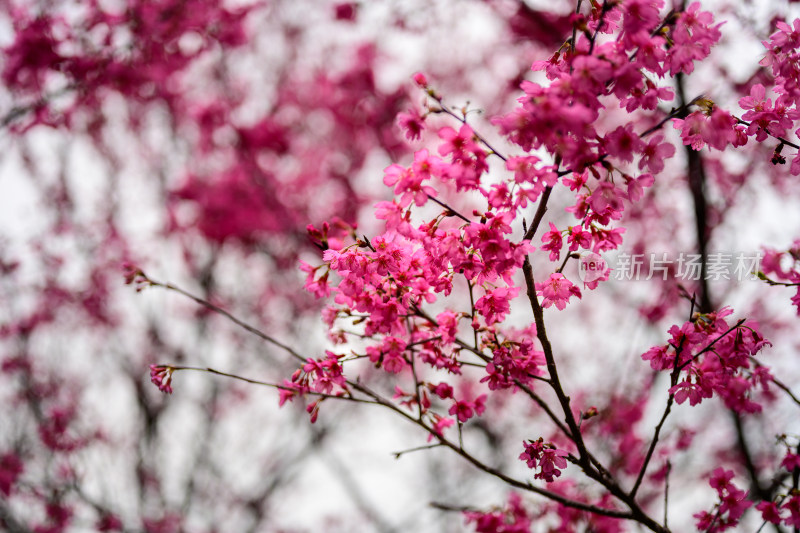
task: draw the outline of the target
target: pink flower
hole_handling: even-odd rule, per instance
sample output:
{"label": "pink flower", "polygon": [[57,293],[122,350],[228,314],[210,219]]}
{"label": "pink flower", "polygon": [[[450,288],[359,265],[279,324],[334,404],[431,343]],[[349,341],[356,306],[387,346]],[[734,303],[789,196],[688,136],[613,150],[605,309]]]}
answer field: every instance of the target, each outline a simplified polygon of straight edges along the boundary
{"label": "pink flower", "polygon": [[780,512],[780,509],[777,504],[773,502],[761,501],[756,505],[756,509],[761,512],[762,518],[765,521],[774,524],[779,524],[782,519]]}
{"label": "pink flower", "polygon": [[569,233],[568,237],[569,249],[572,252],[582,248],[586,249],[590,248],[592,239],[591,233],[585,231],[583,227],[580,225],[569,227]]}
{"label": "pink flower", "polygon": [[642,151],[642,156],[638,165],[639,169],[644,170],[646,166],[649,171],[656,174],[660,172],[664,169],[664,160],[673,157],[676,151],[674,146],[670,143],[661,141],[665,140],[663,135],[659,134],[652,137]]}
{"label": "pink flower", "polygon": [[786,454],[781,463],[781,466],[791,473],[795,470],[800,470],[800,454],[795,454],[790,452]]}
{"label": "pink flower", "polygon": [[707,399],[712,397],[712,391],[708,388],[699,383],[695,383],[685,380],[669,389],[670,394],[674,395],[676,401],[679,405],[683,403],[688,399],[692,407],[702,402],[703,399]]}
{"label": "pink flower", "polygon": [[789,501],[783,504],[782,508],[786,509],[790,512],[790,516],[784,519],[785,525],[795,528],[800,528],[800,494],[793,494],[789,500]]}
{"label": "pink flower", "polygon": [[549,483],[561,475],[561,470],[567,467],[567,462],[565,458],[569,455],[566,451],[557,449],[551,444],[545,442],[540,438],[535,441],[528,441],[523,443],[524,451],[519,457],[520,460],[525,461],[529,468],[533,469],[538,467],[541,470],[533,476],[537,479],[543,479]]}
{"label": "pink flower", "polygon": [[430,158],[427,150],[423,149],[415,153],[414,165],[410,170],[394,163],[385,169],[384,184],[388,186],[394,186],[394,194],[402,195],[399,202],[402,207],[407,207],[413,201],[418,206],[424,205],[427,201],[429,196],[437,196],[436,190],[431,187],[423,184],[424,180],[431,178],[431,169],[438,167],[438,158]]}
{"label": "pink flower", "polygon": [[445,429],[455,424],[455,420],[451,418],[443,417],[434,413],[433,414],[432,434],[429,435],[427,440],[429,441],[433,439],[434,435],[442,436]]}
{"label": "pink flower", "polygon": [[452,386],[444,382],[442,382],[434,386],[435,385],[430,384],[428,386],[429,390],[434,394],[440,398],[443,399],[453,398],[453,390]]}
{"label": "pink flower", "polygon": [[616,228],[608,230],[592,225],[591,230],[592,236],[595,243],[594,250],[596,252],[600,252],[617,249],[621,245],[623,240],[622,235],[626,230],[625,228]]}
{"label": "pink flower", "polygon": [[677,129],[681,129],[681,135],[684,145],[689,145],[695,150],[701,150],[705,144],[703,137],[703,133],[706,121],[704,115],[700,112],[693,112],[682,120],[675,120],[673,126]]}
{"label": "pink flower", "polygon": [[655,370],[665,370],[673,368],[674,358],[674,353],[670,353],[667,346],[657,346],[651,348],[641,356],[643,360],[650,362],[650,366]]}
{"label": "pink flower", "polygon": [[667,51],[667,62],[671,76],[681,72],[691,74],[694,69],[694,62],[705,59],[709,55],[711,47],[721,38],[720,23],[712,27],[713,17],[709,12],[699,11],[701,5],[695,2],[679,15],[672,32],[673,46]]}
{"label": "pink flower", "polygon": [[487,395],[483,394],[477,397],[474,401],[474,405],[475,413],[479,416],[483,415],[485,411],[486,407]]}
{"label": "pink flower", "polygon": [[658,25],[660,18],[659,10],[663,5],[663,1],[659,0],[655,1],[651,0],[629,0],[623,4],[624,14],[623,31],[631,34],[643,31],[649,33]]}
{"label": "pink flower", "polygon": [[[293,381],[286,380],[284,379],[282,385],[278,387],[279,397],[279,406],[282,407],[287,401],[292,402],[294,398],[303,394],[308,391],[307,387]],[[296,374],[299,376],[299,370]]]}
{"label": "pink flower", "polygon": [[467,421],[473,417],[474,411],[473,412],[474,407],[472,402],[462,401],[457,401],[449,408],[448,414],[456,416],[459,422],[463,423]]}
{"label": "pink flower", "polygon": [[72,519],[74,513],[73,509],[59,502],[51,501],[46,504],[45,509],[48,520],[47,525],[43,524],[34,528],[34,533],[61,533],[67,530],[67,528]]}
{"label": "pink flower", "polygon": [[542,249],[550,252],[549,257],[550,261],[557,261],[560,257],[560,251],[563,245],[563,240],[560,232],[552,222],[549,222],[550,230],[544,234],[541,239],[543,243]]}
{"label": "pink flower", "polygon": [[122,531],[124,530],[124,526],[121,520],[115,515],[106,513],[102,515],[98,521],[95,526],[98,532]]}
{"label": "pink flower", "polygon": [[438,324],[437,331],[442,338],[442,342],[449,343],[455,342],[455,339],[458,332],[458,322],[461,315],[452,311],[448,310],[437,315],[436,320]]}
{"label": "pink flower", "polygon": [[301,270],[308,273],[304,286],[305,290],[312,293],[318,299],[330,296],[330,287],[328,284],[328,272],[326,272],[319,278],[315,279],[315,274],[319,267],[312,267],[301,259],[300,266]]}
{"label": "pink flower", "polygon": [[640,138],[633,130],[633,124],[629,122],[626,126],[617,128],[605,137],[604,145],[608,153],[612,156],[624,162],[632,162],[634,153],[642,152],[644,144]]}
{"label": "pink flower", "polygon": [[150,365],[150,375],[152,383],[156,385],[163,392],[169,394],[173,392],[171,385],[172,375],[175,369],[174,367],[163,365]]}
{"label": "pink flower", "polygon": [[654,183],[654,178],[652,174],[643,174],[637,178],[632,178],[628,180],[627,187],[628,198],[630,202],[638,202],[643,196],[645,187],[651,187]]}
{"label": "pink flower", "polygon": [[424,119],[416,109],[411,109],[407,112],[400,112],[397,119],[399,126],[405,131],[405,135],[410,141],[418,140],[425,128],[425,124]]}
{"label": "pink flower", "polygon": [[540,460],[540,466],[541,472],[534,477],[550,482],[561,475],[561,469],[567,468],[567,462],[565,458],[568,456],[568,452],[552,448],[547,448],[542,453]]}
{"label": "pink flower", "polygon": [[308,358],[302,370],[306,373],[305,382],[301,381],[304,385],[309,383],[312,390],[324,394],[331,394],[337,387],[341,389],[346,388],[346,380],[339,360],[341,356],[326,350],[326,359],[318,359]]}
{"label": "pink flower", "polygon": [[491,325],[504,319],[506,314],[510,311],[510,300],[516,297],[520,290],[519,287],[508,288],[504,287],[500,287],[491,291],[487,291],[485,295],[478,300],[475,305],[476,310],[486,319],[487,325]]}
{"label": "pink flower", "polygon": [[740,144],[736,127],[737,122],[736,118],[715,106],[710,115],[706,116],[703,112],[695,111],[682,120],[674,120],[674,127],[681,130],[681,137],[685,145],[689,145],[695,150],[700,150],[707,144],[711,147],[722,151],[730,144],[736,146]]}
{"label": "pink flower", "polygon": [[344,2],[335,5],[335,19],[344,21],[353,22],[356,20],[356,15],[358,4],[354,2]]}
{"label": "pink flower", "polygon": [[418,72],[413,75],[413,79],[416,84],[422,88],[427,88],[428,84],[428,82],[426,76],[422,73]]}
{"label": "pink flower", "polygon": [[622,217],[622,213],[624,208],[623,199],[626,193],[621,189],[617,188],[612,182],[605,181],[599,184],[588,200],[589,205],[594,213],[594,217],[602,224],[607,224],[610,219],[618,220]]}
{"label": "pink flower", "polygon": [[536,290],[542,298],[542,307],[547,308],[554,304],[559,310],[563,310],[566,306],[571,296],[581,297],[580,289],[576,286],[561,273],[553,273],[546,282],[540,283],[536,283]]}
{"label": "pink flower", "polygon": [[712,472],[709,482],[710,486],[717,491],[719,499],[715,512],[711,513],[704,511],[694,515],[697,519],[696,524],[699,530],[706,531],[713,533],[724,531],[736,526],[739,520],[744,513],[753,503],[747,499],[747,493],[737,488],[731,481],[733,477],[733,471],[717,468]]}
{"label": "pink flower", "polygon": [[386,336],[380,346],[368,346],[366,350],[370,360],[378,366],[382,366],[387,372],[394,373],[400,373],[407,365],[404,355],[407,346],[406,342],[397,337],[391,336]]}
{"label": "pink flower", "polygon": [[507,506],[504,509],[487,512],[475,511],[465,511],[464,513],[467,523],[474,523],[476,533],[526,533],[530,531],[533,521],[533,517],[529,516],[523,505],[522,498],[516,493],[510,493]]}

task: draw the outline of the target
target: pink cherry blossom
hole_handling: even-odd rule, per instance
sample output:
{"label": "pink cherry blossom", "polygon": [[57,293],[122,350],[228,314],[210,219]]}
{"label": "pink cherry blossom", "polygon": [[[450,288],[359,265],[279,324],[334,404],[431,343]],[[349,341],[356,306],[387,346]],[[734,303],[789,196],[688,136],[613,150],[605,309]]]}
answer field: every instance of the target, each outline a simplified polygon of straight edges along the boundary
{"label": "pink cherry blossom", "polygon": [[664,136],[660,134],[653,136],[644,147],[641,152],[642,156],[638,164],[640,170],[648,169],[651,173],[658,174],[664,169],[664,161],[674,156],[676,151],[674,146],[668,142],[664,142]]}
{"label": "pink cherry blossom", "polygon": [[150,376],[152,383],[156,385],[162,392],[169,394],[173,392],[171,385],[172,379],[172,375],[175,369],[171,366],[159,365],[150,365]]}
{"label": "pink cherry blossom", "polygon": [[536,290],[542,298],[542,307],[547,308],[554,304],[559,310],[563,310],[566,306],[570,297],[574,296],[581,297],[581,293],[579,289],[561,273],[555,273],[550,275],[548,281],[541,283],[536,283]]}
{"label": "pink cherry blossom", "polygon": [[549,251],[549,259],[552,261],[558,261],[560,256],[560,252],[563,245],[563,241],[561,233],[550,221],[550,231],[545,233],[542,237],[542,242],[544,243],[541,249]]}

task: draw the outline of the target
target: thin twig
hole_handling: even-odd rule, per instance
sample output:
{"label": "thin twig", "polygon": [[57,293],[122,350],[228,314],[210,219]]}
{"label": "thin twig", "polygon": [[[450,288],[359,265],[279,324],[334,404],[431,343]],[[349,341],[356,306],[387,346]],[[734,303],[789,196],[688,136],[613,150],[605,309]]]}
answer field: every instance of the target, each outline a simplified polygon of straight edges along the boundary
{"label": "thin twig", "polygon": [[151,287],[159,287],[176,292],[217,313],[223,316],[238,326],[267,342],[285,351],[300,361],[306,362],[306,359],[288,345],[263,332],[255,327],[242,321],[224,309],[200,297],[190,293],[170,283],[165,283],[156,281],[147,277],[141,273]]}
{"label": "thin twig", "polygon": [[[189,370],[209,373],[257,385],[270,387],[281,390],[293,390],[285,386],[274,383],[267,382],[217,370],[209,367],[199,367],[164,364],[159,366],[170,368],[175,371],[182,370]],[[351,402],[358,403],[377,405],[377,402],[347,395],[335,395],[310,390],[303,393],[305,394],[322,398],[339,399]]]}
{"label": "thin twig", "polygon": [[666,468],[665,481],[664,504],[664,527],[668,529],[668,511],[669,489],[669,478],[671,471],[672,466],[670,461],[667,459]]}
{"label": "thin twig", "polygon": [[435,443],[433,444],[425,445],[403,450],[396,452],[392,452],[395,458],[395,459],[399,459],[403,455],[414,452],[419,451],[431,449],[439,447],[443,447],[441,443]]}
{"label": "thin twig", "polygon": [[666,407],[659,422],[655,428],[653,438],[652,438],[643,463],[633,487],[630,492],[630,497],[635,498],[637,492],[642,482],[648,466],[658,442],[661,430],[671,410],[674,400],[674,394],[669,394],[669,395]]}
{"label": "thin twig", "polygon": [[[439,110],[447,114],[456,119],[466,126],[468,122],[464,116],[460,116],[447,107],[444,103],[442,97],[430,92],[428,93],[439,105]],[[473,134],[484,146],[489,149],[490,153],[496,156],[505,162],[508,158],[495,149],[484,136],[483,136],[470,126]]]}
{"label": "thin twig", "polygon": [[[719,341],[733,331],[737,329],[742,326],[747,319],[740,319],[737,323],[732,326],[727,330],[721,334],[711,342],[707,346],[702,349],[689,360],[677,367],[679,371],[682,370],[687,366],[698,359],[700,355],[701,355],[707,352]],[[676,359],[677,361],[677,354]]]}
{"label": "thin twig", "polygon": [[445,203],[439,200],[433,196],[427,193],[428,198],[447,210],[448,212],[448,216],[455,216],[462,219],[469,224],[473,223],[468,218],[461,214],[456,210]]}

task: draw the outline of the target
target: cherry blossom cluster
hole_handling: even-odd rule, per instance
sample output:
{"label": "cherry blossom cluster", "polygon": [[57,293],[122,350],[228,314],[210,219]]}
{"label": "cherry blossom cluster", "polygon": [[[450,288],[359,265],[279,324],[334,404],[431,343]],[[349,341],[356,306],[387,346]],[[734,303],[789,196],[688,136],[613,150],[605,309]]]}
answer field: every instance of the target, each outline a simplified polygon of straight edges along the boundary
{"label": "cherry blossom cluster", "polygon": [[766,367],[753,364],[750,359],[769,343],[760,334],[756,323],[742,320],[731,326],[726,319],[734,312],[727,307],[716,312],[705,314],[698,314],[680,326],[672,326],[669,331],[671,337],[667,344],[654,347],[642,354],[642,359],[648,361],[654,370],[671,372],[673,382],[670,391],[679,405],[689,400],[690,405],[696,405],[715,395],[721,398],[727,407],[738,412],[761,412],[762,406],[752,400],[753,389],[760,388],[767,392],[772,377]]}
{"label": "cherry blossom cluster", "polygon": [[[563,272],[565,263],[578,251],[602,252],[618,248],[626,229],[612,226],[641,198],[677,150],[657,129],[667,121],[652,120],[656,128],[636,132],[634,120],[602,131],[599,115],[614,100],[629,113],[654,111],[659,102],[673,99],[673,91],[659,86],[651,79],[690,73],[720,37],[719,25],[695,4],[662,20],[659,1],[633,1],[597,4],[588,19],[575,19],[576,41],[547,61],[534,63],[533,70],[544,71],[550,83],[523,82],[519,108],[493,121],[501,134],[527,154],[503,157],[459,115],[447,109],[441,97],[421,74],[414,78],[432,100],[425,113],[410,112],[399,117],[409,139],[417,139],[427,129],[431,114],[448,114],[462,122],[457,130],[448,126],[437,129],[438,156],[420,149],[409,167],[394,164],[385,169],[384,184],[392,188],[397,199],[376,205],[376,217],[384,222],[384,232],[371,239],[353,236],[339,248],[324,246],[323,266],[302,265],[307,275],[306,288],[318,297],[333,296],[336,305],[324,313],[334,341],[345,344],[358,338],[367,345],[343,360],[343,367],[363,359],[411,387],[396,385],[394,400],[417,416],[433,436],[444,439],[443,430],[483,414],[487,395],[458,397],[457,389],[433,378],[431,372],[446,372],[466,380],[465,365],[482,367],[484,375],[478,380],[491,391],[537,387],[540,380],[554,387],[554,375],[543,347],[529,340],[539,335],[532,323],[524,339],[502,327],[514,299],[523,292],[515,280],[523,269],[535,314],[537,305],[563,310],[582,291]],[[670,402],[697,404],[715,395],[737,413],[755,413],[763,408],[752,398],[757,387],[768,393],[769,370],[751,360],[767,344],[754,321],[729,322],[730,308],[716,312],[698,313],[682,325],[672,326],[670,341],[643,354],[652,368],[671,373]],[[680,114],[669,115],[683,142],[695,150],[744,145],[747,140],[747,126],[706,98],[695,98]],[[545,204],[551,190],[561,185],[573,193],[574,203],[566,208],[579,222],[560,230],[552,221],[540,240],[550,262],[565,261],[537,282],[526,258],[536,250],[526,239],[511,240],[523,209],[537,202]],[[572,436],[563,448],[540,439],[526,441],[520,459],[537,472],[533,477],[555,485],[569,458],[580,442]],[[602,418],[586,430],[615,437],[630,451],[630,460],[617,467],[641,484],[650,456],[642,456],[642,441],[626,428],[617,428]],[[744,495],[720,477],[712,486],[720,493],[718,524],[735,523],[746,507],[739,504]],[[466,514],[479,530],[495,531],[519,514],[513,511]],[[487,206],[466,216],[438,199],[446,194],[476,194]],[[489,158],[502,158],[509,175],[488,180]],[[421,223],[414,221],[433,201],[445,210]],[[470,297],[469,309],[448,306],[465,289]],[[635,404],[629,422],[642,419],[642,405]],[[686,449],[691,437],[674,442],[674,450]],[[444,302],[446,310],[431,314],[426,309]],[[435,403],[449,401],[448,419]],[[595,290],[606,276],[583,285]],[[655,480],[666,476],[663,468],[650,477]],[[470,341],[458,336],[472,329]],[[535,234],[522,223],[526,238]],[[586,420],[597,414],[596,409],[587,411]]]}
{"label": "cherry blossom cluster", "polygon": [[[466,319],[483,343],[472,350],[491,349],[494,357],[485,356],[487,376],[483,380],[495,388],[505,388],[521,375],[503,354],[502,333],[496,328],[510,312],[510,302],[522,291],[512,280],[533,248],[526,240],[515,242],[509,239],[521,210],[561,182],[575,193],[575,204],[567,209],[580,223],[561,231],[553,223],[541,239],[551,261],[560,260],[565,235],[569,254],[581,250],[601,252],[619,247],[624,229],[609,226],[622,218],[625,206],[638,200],[675,149],[658,134],[648,140],[635,131],[633,121],[603,133],[596,127],[602,97],[615,98],[626,111],[653,110],[659,100],[672,98],[672,91],[655,86],[649,77],[692,72],[694,62],[706,57],[719,36],[718,25],[695,4],[666,20],[660,19],[661,2],[623,2],[599,6],[586,21],[576,21],[577,37],[574,47],[532,67],[544,71],[551,82],[546,86],[525,81],[519,108],[494,122],[500,131],[525,151],[544,147],[556,163],[545,163],[538,154],[504,158],[463,120],[458,130],[446,126],[438,129],[438,157],[422,148],[408,168],[395,164],[386,169],[384,180],[399,199],[377,204],[376,217],[385,221],[384,234],[324,252],[325,266],[302,266],[308,275],[305,287],[319,297],[332,293],[338,308],[325,314],[330,325],[338,317],[360,324],[366,337],[378,338],[378,344],[367,347],[364,357],[392,374],[399,374],[418,358],[433,368],[458,372],[462,363],[457,358],[466,348],[453,334]],[[488,209],[473,212],[474,221],[447,207],[439,216],[415,226],[411,212],[435,200],[442,189],[464,194],[474,191],[484,198]],[[581,297],[581,290],[561,272],[563,266],[534,285],[543,307],[565,308],[572,296]],[[423,309],[451,293],[457,284],[467,285],[473,298],[470,310],[449,309],[434,318]],[[492,154],[502,158],[513,176],[491,182],[484,177]],[[444,113],[443,100],[420,74],[414,79],[433,100],[428,113]],[[424,127],[425,116],[402,116],[410,137],[416,138]],[[638,157],[638,169],[650,171],[635,177],[623,170]],[[331,286],[331,273],[337,273],[338,283]],[[617,32],[617,40],[603,38]],[[599,279],[585,286],[594,289]]]}
{"label": "cherry blossom cluster", "polygon": [[791,480],[791,486],[784,492],[779,493],[772,501],[761,501],[755,507],[761,514],[764,521],[776,525],[782,524],[792,528],[800,528],[800,491],[798,491],[798,481],[800,475],[800,450],[795,446],[793,452],[789,446],[781,462],[781,475],[788,474]]}
{"label": "cherry blossom cluster", "polygon": [[744,513],[753,503],[747,499],[747,493],[737,487],[732,482],[734,471],[718,468],[712,472],[708,483],[718,493],[719,501],[712,512],[704,511],[695,515],[698,530],[713,533],[725,531],[736,526]]}
{"label": "cherry blossom cluster", "polygon": [[[699,3],[694,3],[668,20],[662,20],[660,11],[664,6],[663,1],[630,1],[598,4],[589,19],[575,20],[575,28],[581,30],[573,50],[559,51],[548,60],[534,63],[533,70],[544,70],[551,83],[545,86],[532,82],[524,82],[522,86],[525,95],[519,99],[521,107],[496,121],[497,126],[515,143],[527,151],[544,146],[551,154],[558,155],[568,167],[578,168],[608,157],[621,162],[631,162],[635,155],[645,156],[639,168],[647,167],[656,172],[660,171],[662,157],[653,157],[659,150],[657,141],[648,145],[633,132],[632,124],[621,126],[602,135],[594,129],[600,110],[608,107],[604,99],[615,99],[629,112],[655,109],[659,101],[670,100],[674,96],[670,89],[656,85],[651,77],[662,77],[666,74],[691,73],[695,62],[703,60],[720,37],[720,32],[710,13],[701,11]],[[605,34],[618,34],[618,39],[600,42]],[[663,148],[664,155],[669,155],[670,148]]]}
{"label": "cherry blossom cluster", "polygon": [[525,462],[529,468],[533,469],[538,468],[539,470],[534,477],[540,479],[550,482],[561,475],[561,471],[567,467],[567,460],[568,452],[558,449],[550,443],[544,443],[542,437],[535,441],[527,441],[524,445],[525,451],[520,455],[519,459]]}
{"label": "cherry blossom cluster", "polygon": [[769,69],[774,79],[773,90],[776,96],[773,104],[772,99],[766,97],[766,89],[762,84],[756,84],[751,88],[750,95],[740,100],[740,106],[747,111],[741,118],[749,123],[747,133],[760,141],[765,139],[767,134],[780,139],[772,159],[774,164],[785,163],[785,158],[780,154],[785,144],[799,150],[792,160],[790,171],[793,175],[800,175],[800,149],[796,144],[788,142],[784,137],[786,133],[800,117],[800,112],[797,107],[800,102],[800,70],[798,66],[800,39],[800,20],[795,20],[791,25],[783,21],[777,21],[777,31],[763,44],[768,52],[760,64]]}
{"label": "cherry blossom cluster", "polygon": [[319,399],[309,403],[306,409],[310,416],[310,422],[316,422],[322,401],[330,395],[342,396],[348,391],[346,379],[343,374],[340,362],[341,356],[337,355],[330,351],[326,351],[327,358],[323,359],[317,359],[309,358],[304,366],[293,374],[291,380],[284,380],[282,385],[278,387],[280,399],[278,403],[282,406],[288,401],[293,401],[296,397],[308,394],[316,394],[323,396]]}

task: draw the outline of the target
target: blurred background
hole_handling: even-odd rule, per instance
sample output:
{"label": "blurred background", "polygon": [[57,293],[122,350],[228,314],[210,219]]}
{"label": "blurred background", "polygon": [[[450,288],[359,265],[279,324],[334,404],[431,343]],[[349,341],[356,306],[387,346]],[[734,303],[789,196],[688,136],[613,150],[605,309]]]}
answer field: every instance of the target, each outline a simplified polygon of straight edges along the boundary
{"label": "blurred background", "polygon": [[[322,531],[465,531],[463,515],[431,506],[431,502],[486,509],[506,501],[507,488],[440,449],[392,455],[425,444],[427,435],[375,409],[327,403],[313,426],[300,402],[279,409],[277,391],[202,373],[179,372],[169,397],[150,384],[147,365],[164,363],[208,367],[274,383],[290,376],[297,365],[284,354],[181,295],[151,287],[139,293],[124,283],[123,264],[135,264],[156,280],[170,282],[221,307],[310,357],[320,356],[329,342],[319,313],[324,304],[305,292],[299,260],[319,265],[322,255],[306,234],[307,224],[347,222],[370,236],[380,229],[371,213],[374,202],[392,197],[382,180],[386,165],[410,162],[414,150],[435,144],[435,132],[447,117],[432,117],[419,140],[409,139],[397,122],[398,113],[422,113],[425,97],[410,77],[421,71],[449,104],[470,107],[470,122],[498,146],[507,147],[488,120],[513,108],[521,80],[537,78],[530,63],[551,57],[571,34],[572,1],[477,0],[328,2],[293,0],[246,2],[199,0],[0,1],[1,91],[0,216],[0,525],[8,532],[144,531],[148,533]],[[577,404],[609,406],[608,413],[624,413],[656,380],[638,356],[688,314],[672,282],[609,282],[607,290],[585,295],[584,304],[552,316],[552,332]],[[707,162],[715,250],[757,252],[761,246],[786,247],[800,235],[797,179],[769,162],[772,147],[750,146],[738,153],[710,153]],[[737,99],[768,74],[757,64],[776,21],[792,16],[793,5],[779,2],[703,2],[725,23],[723,40],[711,61],[687,81],[691,94],[706,94],[735,113]],[[693,252],[696,246],[681,150],[627,224],[626,251]],[[757,283],[714,283],[714,301],[762,321],[765,335],[776,344],[768,357],[786,383],[798,383],[796,319],[787,294]],[[513,396],[467,432],[491,463],[519,472],[520,440],[537,437],[538,412]],[[714,425],[714,449],[681,458],[681,469],[701,468],[711,457],[737,457],[736,428],[705,408],[674,420],[672,439]],[[745,421],[745,435],[755,435],[752,454],[765,468],[780,452],[771,448],[776,431],[799,430],[792,408],[777,401],[768,414]],[[688,485],[674,496],[677,507],[713,501],[713,493]],[[568,197],[554,194],[550,217],[560,228],[569,224]],[[619,415],[624,425],[641,422],[647,435],[659,408],[655,400],[653,410]],[[531,322],[522,304],[510,321],[521,327]],[[622,444],[603,434],[608,454],[618,453]],[[663,224],[654,227],[646,211],[657,212]],[[680,148],[680,140],[667,125],[664,134]],[[625,111],[609,110],[610,122]]]}

